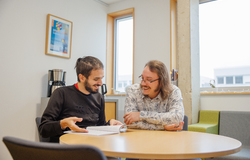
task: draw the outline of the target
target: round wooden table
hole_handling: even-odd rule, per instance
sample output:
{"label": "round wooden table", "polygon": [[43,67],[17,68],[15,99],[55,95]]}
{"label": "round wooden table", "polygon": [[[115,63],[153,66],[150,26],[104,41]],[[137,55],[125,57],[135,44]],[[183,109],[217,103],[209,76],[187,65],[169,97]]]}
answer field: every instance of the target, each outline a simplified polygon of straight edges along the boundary
{"label": "round wooden table", "polygon": [[124,133],[101,136],[95,136],[76,134],[65,134],[60,137],[60,144],[84,144],[96,146],[98,148],[103,151],[106,156],[117,157],[135,158],[144,159],[183,159],[206,158],[223,156],[235,153],[241,150],[241,142],[235,139],[228,137],[224,136],[205,133],[186,131],[159,131],[141,130],[129,129]]}

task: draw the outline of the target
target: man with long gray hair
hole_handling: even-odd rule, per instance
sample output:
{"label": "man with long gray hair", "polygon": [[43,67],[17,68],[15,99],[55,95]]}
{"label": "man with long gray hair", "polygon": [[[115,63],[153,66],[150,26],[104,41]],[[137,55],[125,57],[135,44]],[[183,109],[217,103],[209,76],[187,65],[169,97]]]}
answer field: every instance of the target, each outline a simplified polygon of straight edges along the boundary
{"label": "man with long gray hair", "polygon": [[147,63],[142,73],[139,77],[142,83],[138,84],[135,84],[127,88],[127,95],[125,103],[125,109],[124,122],[132,128],[144,129],[155,130],[182,130],[183,126],[184,110],[181,93],[180,89],[176,86],[170,83],[170,75],[165,65],[161,62],[156,60],[152,60]]}
{"label": "man with long gray hair", "polygon": [[[152,130],[170,130],[168,131],[182,130],[183,126],[184,110],[181,93],[180,89],[176,86],[171,84],[170,81],[169,73],[165,65],[161,62],[156,60],[152,60],[147,63],[142,73],[139,77],[142,83],[139,84],[135,84],[126,89],[126,93],[127,92],[125,104],[125,109],[124,122],[128,125],[130,125],[129,128],[145,129]],[[126,160],[138,160],[134,159],[126,158]],[[200,160],[199,158],[194,160]]]}

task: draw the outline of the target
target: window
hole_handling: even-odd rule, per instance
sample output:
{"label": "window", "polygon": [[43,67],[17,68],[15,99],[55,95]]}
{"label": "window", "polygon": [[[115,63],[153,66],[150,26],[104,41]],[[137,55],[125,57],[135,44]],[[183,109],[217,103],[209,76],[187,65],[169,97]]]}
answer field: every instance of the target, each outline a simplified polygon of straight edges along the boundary
{"label": "window", "polygon": [[[107,14],[107,45],[106,68],[106,76],[105,74],[106,80],[105,80],[107,87],[107,94],[105,95],[110,95],[120,93],[124,93],[126,87],[134,83],[133,66],[133,62],[134,62],[133,58],[134,42],[133,43],[134,37],[134,8],[127,9]],[[130,27],[126,26],[129,24]],[[126,83],[123,82],[126,81]]]}
{"label": "window", "polygon": [[235,84],[242,84],[243,82],[243,76],[235,76]]}
{"label": "window", "polygon": [[[130,85],[132,84],[127,84],[127,82],[124,82],[124,88],[125,90],[125,86],[126,87]],[[124,92],[126,90],[122,91]]]}
{"label": "window", "polygon": [[224,84],[224,77],[217,77],[217,80],[218,84]]}
{"label": "window", "polygon": [[115,40],[114,65],[115,63],[114,68],[115,72],[114,77],[114,90],[120,92],[125,92],[125,88],[130,85],[132,85],[132,83],[127,85],[127,81],[123,83],[123,87],[118,87],[119,83],[125,80],[128,81],[132,81],[133,75],[133,24],[133,16],[129,15],[130,16],[115,18]]}
{"label": "window", "polygon": [[231,75],[230,77],[226,77],[226,84],[233,84],[233,77]]}
{"label": "window", "polygon": [[122,83],[120,81],[118,84],[118,88],[122,88]]}
{"label": "window", "polygon": [[249,81],[250,71],[250,50],[249,45],[250,29],[250,22],[248,21],[250,13],[249,7],[250,5],[250,0],[218,0],[205,3],[201,3],[199,6],[200,50],[200,85],[201,89],[206,86],[211,80],[215,80],[215,87],[249,87],[250,85]]}

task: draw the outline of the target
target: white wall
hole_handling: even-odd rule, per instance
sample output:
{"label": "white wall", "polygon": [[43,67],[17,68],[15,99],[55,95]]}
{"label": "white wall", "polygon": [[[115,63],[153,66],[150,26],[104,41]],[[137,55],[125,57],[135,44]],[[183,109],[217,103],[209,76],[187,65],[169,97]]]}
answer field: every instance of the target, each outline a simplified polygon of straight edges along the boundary
{"label": "white wall", "polygon": [[[77,58],[89,55],[97,56],[105,65],[106,59],[106,19],[107,7],[100,4],[93,0],[41,0],[0,0],[0,7],[0,75],[1,73],[0,86],[0,139],[4,136],[13,136],[33,141],[37,139],[37,131],[35,121],[38,111],[40,111],[41,97],[46,97],[47,93],[47,73],[49,69],[54,69],[58,68],[66,70],[67,74],[66,79],[66,84],[71,85],[77,81],[74,66]],[[72,45],[72,54],[71,59],[67,59],[46,55],[45,54],[46,20],[47,14],[52,14],[63,18],[73,22]],[[11,158],[4,144],[0,142],[0,159],[7,160]]]}
{"label": "white wall", "polygon": [[134,45],[135,43],[134,58],[134,74],[135,82],[140,82],[137,77],[141,74],[146,63],[151,60],[158,60],[162,61],[166,65],[169,70],[170,66],[170,4],[169,0],[127,0],[123,1],[109,5],[108,9],[108,13],[119,11],[125,9],[134,7],[135,11],[135,40]]}
{"label": "white wall", "polygon": [[201,110],[210,110],[227,111],[250,111],[250,95],[248,94],[240,94],[236,95],[236,94],[234,95],[202,95],[200,96]]}

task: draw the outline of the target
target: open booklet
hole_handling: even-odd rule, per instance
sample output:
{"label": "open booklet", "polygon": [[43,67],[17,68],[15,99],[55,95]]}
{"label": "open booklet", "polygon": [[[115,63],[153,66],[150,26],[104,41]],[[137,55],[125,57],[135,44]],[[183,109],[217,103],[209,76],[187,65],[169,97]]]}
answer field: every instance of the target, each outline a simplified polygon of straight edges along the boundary
{"label": "open booklet", "polygon": [[126,132],[127,126],[125,125],[115,125],[111,126],[90,126],[85,129],[88,130],[88,133],[77,132],[73,131],[65,131],[64,133],[82,134],[89,135],[94,135],[98,136],[102,135],[115,134],[122,132]]}

